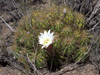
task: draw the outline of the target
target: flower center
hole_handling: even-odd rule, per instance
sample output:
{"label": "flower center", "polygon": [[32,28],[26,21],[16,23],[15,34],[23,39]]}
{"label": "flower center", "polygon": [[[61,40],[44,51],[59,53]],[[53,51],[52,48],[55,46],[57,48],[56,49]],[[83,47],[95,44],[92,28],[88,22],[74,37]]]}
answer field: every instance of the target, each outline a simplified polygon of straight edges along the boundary
{"label": "flower center", "polygon": [[43,43],[46,45],[46,44],[50,42],[50,39],[46,38],[48,39],[45,39]]}

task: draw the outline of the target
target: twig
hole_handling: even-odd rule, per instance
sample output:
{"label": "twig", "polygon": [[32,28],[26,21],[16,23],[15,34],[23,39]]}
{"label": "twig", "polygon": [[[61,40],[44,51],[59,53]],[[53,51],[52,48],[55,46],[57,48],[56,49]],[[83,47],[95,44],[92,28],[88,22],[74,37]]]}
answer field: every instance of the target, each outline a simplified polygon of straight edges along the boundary
{"label": "twig", "polygon": [[91,20],[91,19],[97,12],[100,8],[100,1],[98,1],[91,14],[89,18],[86,20],[87,22]]}
{"label": "twig", "polygon": [[98,22],[88,31],[91,31],[95,29],[95,28],[100,22]]}
{"label": "twig", "polygon": [[28,62],[33,70],[37,73],[36,74],[40,75],[44,75],[42,73],[37,70],[35,66],[30,60],[27,53],[26,54]]}
{"label": "twig", "polygon": [[[1,55],[0,54],[0,59],[2,59],[8,63],[8,64],[14,68],[18,68],[17,69],[22,71],[28,75],[30,74],[30,73],[20,65],[18,64],[20,63],[18,63],[14,60],[13,59],[11,56],[12,56],[12,53],[8,50],[6,49],[10,47],[7,46],[7,44],[5,44],[5,39],[1,39],[3,40],[1,41],[2,45],[5,45],[1,48],[3,55],[3,56]],[[4,55],[5,55],[6,56],[4,56]],[[29,74],[28,74],[28,73],[29,73]]]}
{"label": "twig", "polygon": [[1,16],[0,17],[8,28],[13,32],[15,32],[14,28],[13,30],[12,28]]}
{"label": "twig", "polygon": [[17,16],[16,17],[16,13],[15,15],[11,10],[11,14],[17,18],[17,19],[21,19]]}
{"label": "twig", "polygon": [[[24,15],[23,14],[19,9],[16,10],[18,11],[17,14],[18,14],[20,18]],[[13,5],[16,9],[17,7],[18,4],[16,4],[15,0],[13,0]]]}

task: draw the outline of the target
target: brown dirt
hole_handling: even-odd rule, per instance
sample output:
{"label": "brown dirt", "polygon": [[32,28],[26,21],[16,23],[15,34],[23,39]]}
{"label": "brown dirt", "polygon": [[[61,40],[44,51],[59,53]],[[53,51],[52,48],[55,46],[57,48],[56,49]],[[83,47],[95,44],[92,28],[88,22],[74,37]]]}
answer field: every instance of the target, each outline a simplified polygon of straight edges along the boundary
{"label": "brown dirt", "polygon": [[91,64],[87,64],[85,65],[80,67],[74,70],[67,72],[66,72],[61,75],[100,75],[98,74],[97,73],[94,66]]}
{"label": "brown dirt", "polygon": [[0,75],[22,75],[21,72],[15,69],[13,69],[10,67],[0,67]]}
{"label": "brown dirt", "polygon": [[[46,69],[42,70],[42,73],[45,75],[96,75],[100,75],[100,74],[98,74],[98,72],[99,71],[95,70],[95,66],[89,63],[86,64],[81,66],[79,65],[75,65],[73,69],[73,66],[69,68],[64,70],[64,71],[57,74],[54,74],[57,72],[51,72],[51,74],[48,70],[47,72]],[[69,67],[67,66],[66,66],[59,71],[61,71],[65,68]]]}
{"label": "brown dirt", "polygon": [[[98,74],[98,71],[96,71],[94,66],[91,64],[88,64],[81,66],[72,70],[66,70],[62,73],[57,75],[99,75],[100,75],[100,74]],[[0,67],[0,75],[22,75],[22,74],[19,70],[11,68],[12,67],[7,66],[5,67]],[[2,37],[6,37],[6,35],[10,34],[10,30],[4,25],[1,26],[3,26],[2,30],[0,30],[3,34],[2,33]],[[44,69],[43,71],[42,69],[42,73],[45,75],[51,75],[54,73],[51,73],[48,71]],[[62,67],[61,71],[63,69]],[[34,6],[33,7],[34,9]],[[66,65],[66,67],[67,67],[67,66]]]}
{"label": "brown dirt", "polygon": [[[73,70],[68,70],[68,69],[62,72],[62,73],[57,74],[55,75],[100,75],[100,74],[98,74],[98,71],[96,71],[94,65],[90,64],[86,64],[86,65],[81,66],[77,68],[72,69]],[[25,75],[23,74],[18,70],[12,68],[8,66],[6,67],[0,67],[0,75]],[[45,69],[44,69],[42,73],[44,74],[42,75],[51,75],[55,73],[51,73]],[[61,71],[63,69],[62,67]],[[72,68],[68,68],[70,69]],[[66,65],[66,67],[67,67],[67,66]]]}

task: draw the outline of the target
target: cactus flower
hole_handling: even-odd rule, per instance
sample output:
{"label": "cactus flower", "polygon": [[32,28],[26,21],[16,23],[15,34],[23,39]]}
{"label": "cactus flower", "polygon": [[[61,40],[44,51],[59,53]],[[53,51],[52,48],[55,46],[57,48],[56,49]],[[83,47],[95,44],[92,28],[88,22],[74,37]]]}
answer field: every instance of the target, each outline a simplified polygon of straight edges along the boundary
{"label": "cactus flower", "polygon": [[53,43],[54,38],[53,33],[54,35],[54,32],[50,33],[50,29],[48,32],[44,31],[44,34],[42,33],[41,32],[39,38],[38,36],[39,40],[39,44],[43,45],[42,48],[43,50],[43,48],[47,48],[49,45]]}
{"label": "cactus flower", "polygon": [[65,15],[67,11],[65,7],[63,10],[63,13],[65,13]]}

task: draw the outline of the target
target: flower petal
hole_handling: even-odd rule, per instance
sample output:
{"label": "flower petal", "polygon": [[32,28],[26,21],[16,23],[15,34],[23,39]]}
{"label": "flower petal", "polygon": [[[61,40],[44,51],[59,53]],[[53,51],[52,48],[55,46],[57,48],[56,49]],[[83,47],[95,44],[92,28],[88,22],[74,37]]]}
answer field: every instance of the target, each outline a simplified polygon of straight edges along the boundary
{"label": "flower petal", "polygon": [[42,48],[43,49],[45,47],[47,47],[53,42],[54,36],[53,37],[54,32],[50,33],[50,30],[47,31],[49,32],[44,31],[44,33],[40,33],[40,36],[38,37],[39,39],[39,44],[43,45]]}

